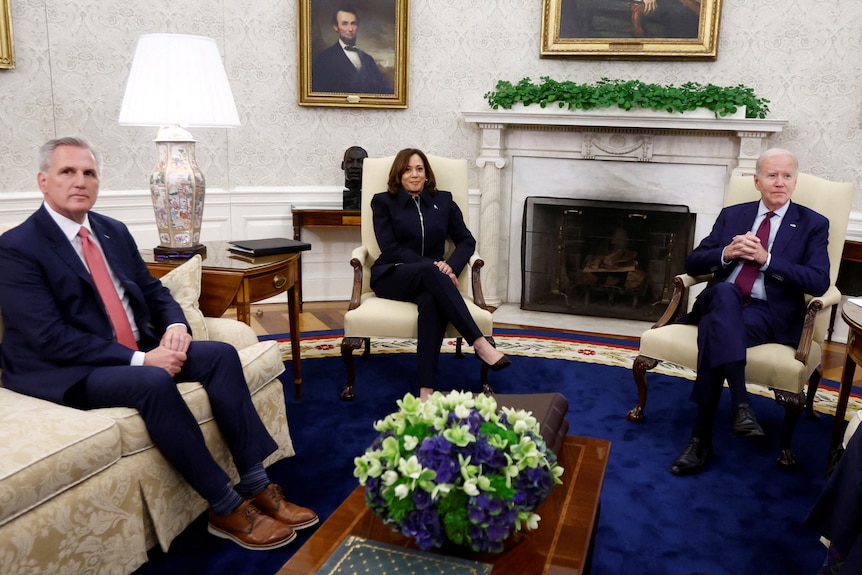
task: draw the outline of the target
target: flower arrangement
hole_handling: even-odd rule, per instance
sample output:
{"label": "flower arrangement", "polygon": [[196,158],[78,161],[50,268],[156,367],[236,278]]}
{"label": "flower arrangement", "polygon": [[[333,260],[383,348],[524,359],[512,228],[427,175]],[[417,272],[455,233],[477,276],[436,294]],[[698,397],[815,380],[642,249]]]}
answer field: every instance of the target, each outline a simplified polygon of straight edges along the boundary
{"label": "flower arrangement", "polygon": [[494,397],[463,392],[435,393],[425,403],[409,393],[397,402],[399,410],[374,424],[380,434],[362,456],[355,458],[355,475],[366,488],[365,500],[368,507],[396,530],[413,539],[419,548],[425,550],[451,543],[477,551],[502,552],[507,538],[516,531],[537,528],[540,517],[534,512],[555,485],[561,483],[562,469],[540,435],[538,422],[530,413],[504,407],[499,414]]}

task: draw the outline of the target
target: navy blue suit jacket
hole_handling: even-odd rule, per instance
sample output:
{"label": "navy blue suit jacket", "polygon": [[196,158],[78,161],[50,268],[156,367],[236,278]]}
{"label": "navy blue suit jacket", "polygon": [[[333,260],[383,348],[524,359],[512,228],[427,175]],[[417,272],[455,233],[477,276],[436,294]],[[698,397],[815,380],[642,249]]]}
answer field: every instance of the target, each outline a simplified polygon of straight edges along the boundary
{"label": "navy blue suit jacket", "polygon": [[[764,286],[771,315],[772,327],[778,343],[797,346],[804,322],[805,301],[803,295],[821,296],[830,286],[830,268],[827,249],[828,243],[828,220],[813,210],[791,202],[774,240],[771,250],[771,262],[764,274]],[[757,214],[758,201],[726,207],[721,211],[711,232],[689,256],[685,265],[686,273],[694,276],[715,274],[709,285],[725,281],[734,269],[736,261],[725,267],[721,265],[722,250],[731,242],[733,237],[750,231]]]}
{"label": "navy blue suit jacket", "polygon": [[[464,221],[463,215],[450,192],[440,191],[433,195],[426,189],[420,193],[422,219],[408,192],[401,188],[395,196],[386,192],[375,194],[371,202],[374,230],[381,254],[371,269],[371,282],[372,290],[376,280],[397,264],[427,261],[440,261],[445,260],[458,276],[475,251],[476,242]],[[455,248],[449,258],[444,258],[446,237],[451,238]]]}
{"label": "navy blue suit jacket", "polygon": [[[67,391],[97,367],[129,365],[134,351],[114,341],[112,325],[89,273],[75,250],[43,206],[19,226],[0,236],[0,302],[4,331],[0,354],[3,385],[10,389],[63,404]],[[157,279],[150,274],[127,227],[117,220],[92,212],[89,216],[91,226],[104,252],[109,265],[123,286],[133,311],[142,349],[155,348],[166,326],[175,323],[187,324],[181,308]]]}
{"label": "navy blue suit jacket", "polygon": [[321,52],[314,58],[312,68],[312,91],[317,92],[352,93],[387,94],[394,93],[392,85],[382,74],[373,58],[365,52],[356,49],[363,67],[359,72],[345,54],[339,42],[333,45]]}

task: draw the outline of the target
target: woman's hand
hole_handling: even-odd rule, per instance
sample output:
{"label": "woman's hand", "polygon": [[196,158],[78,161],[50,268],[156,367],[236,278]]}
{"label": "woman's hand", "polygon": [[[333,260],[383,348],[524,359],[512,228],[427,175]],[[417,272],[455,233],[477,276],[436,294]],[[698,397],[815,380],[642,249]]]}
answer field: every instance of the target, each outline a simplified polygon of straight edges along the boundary
{"label": "woman's hand", "polygon": [[434,263],[441,273],[448,275],[456,287],[460,286],[459,285],[458,279],[450,265],[444,261],[435,261]]}

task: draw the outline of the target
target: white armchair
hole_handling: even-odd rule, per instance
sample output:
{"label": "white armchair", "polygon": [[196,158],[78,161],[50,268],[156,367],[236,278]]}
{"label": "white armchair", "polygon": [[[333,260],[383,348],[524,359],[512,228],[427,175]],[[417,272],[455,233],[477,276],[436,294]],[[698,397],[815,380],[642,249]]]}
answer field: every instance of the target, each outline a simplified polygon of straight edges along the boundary
{"label": "white armchair", "polygon": [[[841,295],[835,285],[842,254],[853,193],[853,183],[832,182],[807,174],[799,174],[792,200],[816,211],[829,219],[829,235],[830,287],[822,297],[809,297],[802,336],[796,349],[775,342],[749,348],[747,352],[746,383],[767,387],[773,391],[776,402],[786,408],[780,441],[780,452],[777,463],[786,468],[795,465],[795,457],[790,448],[791,438],[803,409],[812,417],[816,417],[813,408],[813,399],[821,378],[821,352],[829,320],[829,307],[841,303]],[[667,309],[653,327],[641,335],[639,354],[634,361],[633,372],[639,396],[636,406],[628,412],[628,420],[643,423],[647,395],[646,372],[662,361],[693,369],[697,366],[697,326],[672,323],[682,315],[687,289],[694,285],[708,280],[710,276],[696,277],[681,274],[674,279],[674,291]],[[755,189],[752,177],[733,176],[729,182],[724,201],[725,206],[759,199],[759,192]],[[805,382],[809,382],[807,396],[805,392]]]}
{"label": "white armchair", "polygon": [[[347,383],[341,392],[341,400],[354,400],[355,368],[352,352],[365,344],[364,358],[370,354],[370,339],[374,337],[416,339],[418,335],[418,310],[416,304],[377,297],[370,287],[370,269],[381,253],[375,235],[370,204],[373,194],[386,191],[389,172],[395,156],[381,158],[365,158],[363,165],[361,208],[361,230],[362,244],[353,251],[350,263],[354,269],[354,281],[349,308],[344,318],[344,338],[340,347],[347,372]],[[484,263],[475,252],[459,278],[459,286],[472,317],[485,337],[493,344],[492,332],[493,328],[492,314],[485,304],[480,284],[480,270]],[[466,217],[469,212],[467,161],[428,155],[428,159],[436,177],[438,189],[451,192],[455,201]],[[482,361],[480,380],[483,392],[490,393],[491,389],[487,381],[488,366]],[[463,357],[461,350],[461,335],[449,324],[446,337],[457,337],[457,357]]]}

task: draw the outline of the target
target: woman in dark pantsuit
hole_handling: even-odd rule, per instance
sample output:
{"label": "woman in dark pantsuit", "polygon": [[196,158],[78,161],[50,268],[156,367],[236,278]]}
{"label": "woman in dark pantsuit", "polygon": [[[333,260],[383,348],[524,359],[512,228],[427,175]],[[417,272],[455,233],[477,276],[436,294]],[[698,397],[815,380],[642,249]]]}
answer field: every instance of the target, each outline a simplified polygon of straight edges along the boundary
{"label": "woman in dark pantsuit", "polygon": [[[475,250],[475,240],[465,224],[462,213],[449,192],[437,190],[434,174],[424,153],[417,149],[403,149],[396,155],[389,175],[387,191],[375,195],[371,202],[374,229],[381,254],[371,269],[371,287],[379,297],[417,303],[419,310],[417,351],[420,398],[424,401],[434,390],[437,364],[446,326],[450,322],[474,349],[478,357],[495,371],[510,365],[510,360],[497,350],[486,340],[470,315],[458,287],[458,276]],[[444,260],[445,242],[448,236],[456,246],[453,253]]]}

